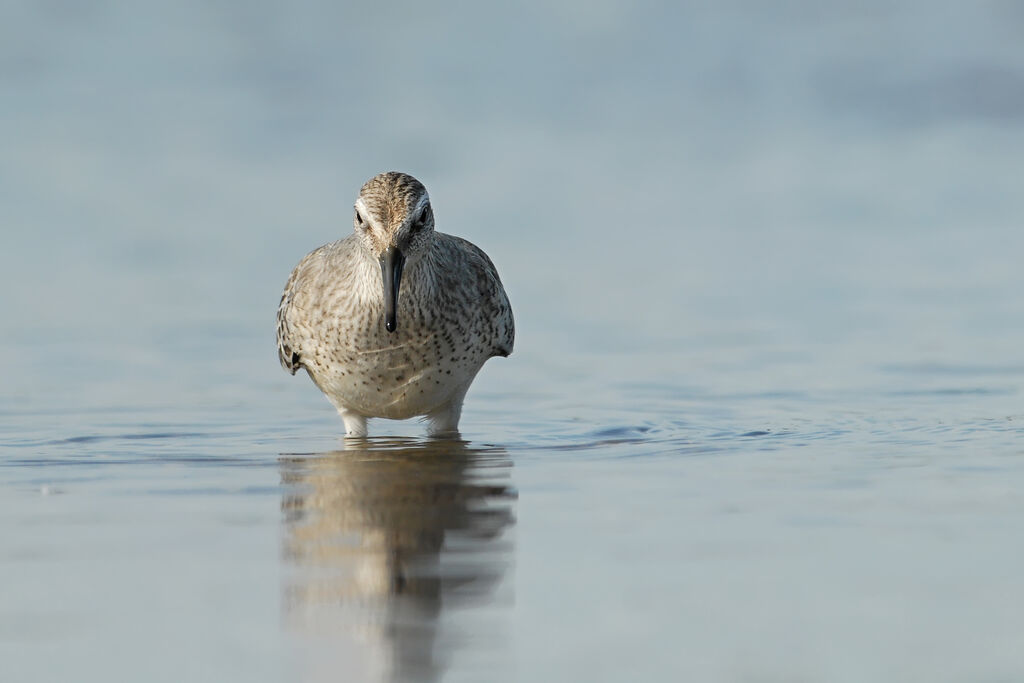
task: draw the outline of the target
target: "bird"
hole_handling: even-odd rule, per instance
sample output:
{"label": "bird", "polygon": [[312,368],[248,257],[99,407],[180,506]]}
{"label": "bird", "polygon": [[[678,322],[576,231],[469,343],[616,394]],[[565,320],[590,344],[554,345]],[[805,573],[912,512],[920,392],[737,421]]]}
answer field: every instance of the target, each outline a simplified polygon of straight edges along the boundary
{"label": "bird", "polygon": [[363,185],[354,206],[353,233],[312,251],[297,264],[287,281],[277,312],[277,344],[280,363],[293,375],[302,367],[339,413],[348,437],[366,437],[368,418],[408,419],[416,416],[426,419],[428,436],[457,436],[464,398],[472,382],[488,358],[512,354],[515,334],[513,311],[495,266],[485,252],[465,239],[435,231],[435,217],[428,191],[420,181],[404,172],[390,171],[376,175]]}

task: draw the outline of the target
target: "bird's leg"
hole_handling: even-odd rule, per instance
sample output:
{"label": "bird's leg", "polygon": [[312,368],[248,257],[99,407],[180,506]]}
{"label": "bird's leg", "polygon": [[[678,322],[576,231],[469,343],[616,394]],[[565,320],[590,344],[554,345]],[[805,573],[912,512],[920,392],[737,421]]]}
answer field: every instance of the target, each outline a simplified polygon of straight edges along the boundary
{"label": "bird's leg", "polygon": [[367,418],[364,416],[346,409],[339,409],[338,412],[344,422],[347,437],[367,437]]}
{"label": "bird's leg", "polygon": [[444,407],[426,416],[428,417],[427,434],[432,437],[445,436],[458,436],[458,424],[461,412],[461,404],[456,406],[449,404]]}
{"label": "bird's leg", "polygon": [[427,434],[434,437],[441,436],[458,436],[458,425],[465,396],[468,389],[468,385],[458,390],[451,400],[425,416],[428,422]]}

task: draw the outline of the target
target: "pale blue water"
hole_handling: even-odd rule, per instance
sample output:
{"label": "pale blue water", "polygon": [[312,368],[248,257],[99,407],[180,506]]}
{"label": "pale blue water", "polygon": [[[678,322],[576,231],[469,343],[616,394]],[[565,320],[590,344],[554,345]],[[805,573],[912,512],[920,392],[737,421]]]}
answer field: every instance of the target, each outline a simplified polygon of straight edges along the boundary
{"label": "pale blue water", "polygon": [[[1024,678],[1024,217],[1024,13],[1013,3],[654,4],[565,2],[492,8],[412,3],[350,8],[327,4],[13,3],[0,9],[0,539],[0,680],[9,681],[439,680],[1014,681]],[[310,381],[280,371],[273,346],[273,316],[287,272],[309,249],[347,233],[355,194],[366,177],[393,167],[418,175],[430,189],[440,228],[479,243],[498,264],[517,315],[517,352],[487,364],[466,400],[462,443],[428,443],[416,423],[375,422],[370,443],[345,445],[340,421]]]}

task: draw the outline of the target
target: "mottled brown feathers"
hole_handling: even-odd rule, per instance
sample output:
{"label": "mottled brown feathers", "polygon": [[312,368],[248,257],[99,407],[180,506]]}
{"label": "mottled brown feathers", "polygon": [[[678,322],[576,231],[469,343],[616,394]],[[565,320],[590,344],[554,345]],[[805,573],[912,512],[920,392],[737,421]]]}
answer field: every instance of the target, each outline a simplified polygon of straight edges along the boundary
{"label": "mottled brown feathers", "polygon": [[[472,380],[489,357],[510,355],[514,342],[514,322],[511,308],[494,265],[481,249],[461,238],[435,232],[425,187],[413,177],[392,171],[372,178],[363,187],[356,204],[359,214],[353,235],[315,250],[300,261],[289,278],[277,314],[277,342],[281,365],[293,374],[302,366],[339,411],[350,435],[365,435],[366,417],[405,418],[425,414],[432,434],[456,430],[462,402]],[[379,255],[382,243],[404,252],[407,259],[397,300],[397,330],[390,332],[385,328],[385,299]]]}
{"label": "mottled brown feathers", "polygon": [[397,223],[414,209],[420,197],[427,196],[426,188],[414,177],[400,172],[392,171],[377,175],[365,183],[360,192],[360,198],[368,211],[381,218],[383,222],[389,225]]}

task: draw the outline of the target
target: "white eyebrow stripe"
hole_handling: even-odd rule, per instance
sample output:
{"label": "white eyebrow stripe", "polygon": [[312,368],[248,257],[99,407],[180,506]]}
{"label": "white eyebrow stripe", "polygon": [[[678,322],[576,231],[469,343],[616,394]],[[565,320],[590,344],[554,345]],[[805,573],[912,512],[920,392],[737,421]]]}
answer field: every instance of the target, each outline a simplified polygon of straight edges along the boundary
{"label": "white eyebrow stripe", "polygon": [[422,211],[425,205],[429,204],[430,200],[429,196],[425,192],[415,206],[414,210],[411,213],[415,215]]}

